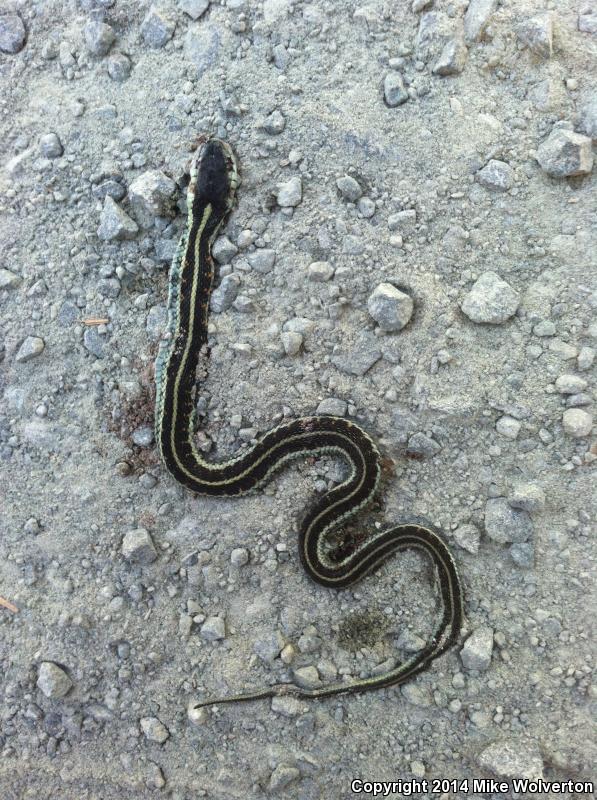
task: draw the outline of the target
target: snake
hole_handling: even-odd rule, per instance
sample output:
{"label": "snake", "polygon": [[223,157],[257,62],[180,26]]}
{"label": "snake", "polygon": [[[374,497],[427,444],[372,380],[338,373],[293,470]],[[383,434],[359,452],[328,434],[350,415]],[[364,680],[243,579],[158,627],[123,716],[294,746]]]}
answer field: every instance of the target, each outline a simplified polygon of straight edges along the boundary
{"label": "snake", "polygon": [[206,135],[200,141],[190,163],[187,197],[188,218],[170,267],[166,333],[161,339],[155,366],[156,395],[155,412],[155,440],[166,469],[183,486],[195,494],[216,497],[240,496],[262,488],[281,467],[293,459],[325,455],[343,459],[348,466],[347,477],[316,498],[304,511],[298,533],[299,558],[308,577],[320,586],[341,589],[354,584],[399,550],[412,549],[420,551],[432,560],[443,613],[426,646],[382,674],[309,688],[291,682],[275,684],[249,692],[212,698],[201,698],[196,707],[292,695],[303,698],[325,698],[339,694],[372,690],[401,684],[419,674],[457,642],[462,628],[464,595],[455,561],[439,529],[421,517],[404,517],[388,528],[381,528],[338,559],[326,546],[330,535],[345,526],[347,521],[373,503],[380,481],[383,460],[376,444],[363,428],[345,417],[322,414],[286,419],[225,460],[207,459],[195,443],[197,420],[195,401],[199,388],[198,367],[201,354],[208,352],[208,318],[215,271],[212,246],[234,204],[241,177],[234,152],[226,141]]}

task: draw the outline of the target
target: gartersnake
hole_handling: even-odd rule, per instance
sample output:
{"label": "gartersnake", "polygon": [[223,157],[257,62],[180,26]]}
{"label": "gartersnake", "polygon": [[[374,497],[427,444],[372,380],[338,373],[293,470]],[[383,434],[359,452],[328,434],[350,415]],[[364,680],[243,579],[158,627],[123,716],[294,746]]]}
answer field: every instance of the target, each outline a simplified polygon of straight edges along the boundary
{"label": "gartersnake", "polygon": [[234,155],[228,143],[209,137],[200,144],[190,166],[190,180],[187,192],[188,223],[172,263],[169,286],[168,335],[162,340],[156,364],[156,440],[166,467],[179,482],[197,494],[217,496],[241,495],[264,484],[276,469],[293,457],[331,454],[341,457],[349,463],[350,474],[344,481],[316,499],[302,520],[299,535],[299,552],[304,569],[312,580],[326,587],[344,588],[364,576],[397,550],[415,547],[430,556],[437,570],[444,614],[430,642],[407,661],[379,676],[307,690],[293,684],[278,684],[248,693],[200,701],[196,706],[272,697],[290,694],[316,699],[346,692],[361,691],[400,684],[425,669],[457,641],[463,618],[463,594],[455,563],[439,532],[430,524],[418,518],[403,519],[400,523],[375,534],[347,556],[336,562],[325,551],[324,542],[329,533],[372,501],[380,480],[380,454],[375,444],[363,429],[345,418],[329,416],[310,416],[283,422],[265,433],[256,443],[224,461],[208,461],[194,445],[194,401],[199,353],[208,340],[208,311],[214,276],[211,246],[233,204],[239,177]]}

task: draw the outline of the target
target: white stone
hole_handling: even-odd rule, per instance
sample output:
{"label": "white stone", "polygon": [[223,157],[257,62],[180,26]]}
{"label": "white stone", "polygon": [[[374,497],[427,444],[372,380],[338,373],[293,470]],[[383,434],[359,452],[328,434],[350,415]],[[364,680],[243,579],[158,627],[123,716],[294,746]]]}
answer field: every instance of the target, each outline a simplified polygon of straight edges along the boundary
{"label": "white stone", "polygon": [[487,271],[480,276],[462,302],[461,307],[464,314],[476,323],[501,324],[514,315],[519,305],[519,295],[511,286],[492,271]]}
{"label": "white stone", "polygon": [[576,438],[587,436],[591,433],[592,427],[592,418],[591,414],[584,410],[579,408],[570,408],[564,412],[562,421],[565,432],[570,435]]}

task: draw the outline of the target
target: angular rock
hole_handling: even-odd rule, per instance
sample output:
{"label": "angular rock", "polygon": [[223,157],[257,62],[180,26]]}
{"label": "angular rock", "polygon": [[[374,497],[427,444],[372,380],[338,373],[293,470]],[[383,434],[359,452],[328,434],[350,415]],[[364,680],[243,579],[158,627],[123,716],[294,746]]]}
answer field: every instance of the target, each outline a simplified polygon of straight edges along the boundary
{"label": "angular rock", "polygon": [[323,261],[321,262],[314,262],[309,265],[308,272],[309,281],[317,282],[324,282],[330,280],[334,273],[334,267],[328,262]]}
{"label": "angular rock", "polygon": [[302,185],[301,178],[297,176],[293,176],[290,180],[279,185],[277,189],[276,196],[278,204],[281,208],[288,207],[295,207],[299,205],[302,199]]}
{"label": "angular rock", "polygon": [[25,27],[21,17],[17,14],[12,14],[0,13],[0,52],[11,54],[15,54],[22,50],[25,44],[27,36]]}
{"label": "angular rock", "polygon": [[37,686],[47,698],[56,699],[64,697],[72,688],[73,682],[64,669],[54,662],[48,661],[44,661],[39,664]]}
{"label": "angular rock", "polygon": [[553,177],[564,177],[589,174],[593,166],[592,142],[590,138],[566,128],[554,127],[548,138],[538,147],[536,157],[539,164],[545,173]]}
{"label": "angular rock", "polygon": [[286,355],[293,356],[298,354],[303,344],[303,337],[301,333],[290,331],[284,331],[281,335],[282,344]]}
{"label": "angular rock", "polygon": [[117,204],[110,196],[106,196],[100,218],[100,224],[97,231],[98,237],[104,241],[121,240],[134,239],[139,230],[137,223],[128,216]]}
{"label": "angular rock", "polygon": [[141,34],[146,44],[151,47],[157,49],[162,47],[172,38],[175,28],[175,23],[166,12],[152,7],[145,17],[141,25]]}
{"label": "angular rock", "polygon": [[404,103],[408,100],[409,96],[404,84],[402,76],[396,72],[390,72],[385,75],[383,86],[384,101],[388,107],[396,107]]}
{"label": "angular rock", "polygon": [[138,176],[129,187],[129,201],[137,219],[143,227],[148,228],[152,226],[156,216],[166,216],[171,213],[174,205],[177,188],[174,181],[159,170],[149,170]]}
{"label": "angular rock", "polygon": [[203,639],[210,641],[222,640],[226,637],[225,624],[224,618],[213,616],[208,618],[203,624],[200,630],[200,634]]}
{"label": "angular rock", "polygon": [[215,27],[206,25],[203,21],[201,25],[197,30],[196,27],[190,28],[185,37],[184,43],[185,55],[192,62],[196,68],[198,77],[200,77],[205,73],[216,63],[221,43],[221,38],[219,30]]}
{"label": "angular rock", "polygon": [[508,496],[508,502],[511,507],[516,509],[520,509],[530,513],[541,510],[545,504],[545,493],[541,487],[534,483],[518,484]]}
{"label": "angular rock", "polygon": [[550,11],[546,13],[539,14],[522,21],[516,27],[516,34],[520,42],[537,55],[544,58],[551,58],[553,50],[553,15]]}
{"label": "angular rock", "polygon": [[407,209],[388,216],[388,227],[390,231],[399,230],[403,236],[414,232],[416,228],[417,214],[415,209]]}
{"label": "angular rock", "polygon": [[283,132],[286,123],[284,117],[280,111],[276,109],[264,120],[258,126],[270,135],[278,135]]}
{"label": "angular rock", "polygon": [[594,8],[588,7],[578,15],[578,28],[580,32],[596,35],[597,33],[597,14]]}
{"label": "angular rock", "polygon": [[125,558],[132,562],[144,565],[152,563],[157,557],[157,553],[150,535],[147,530],[140,528],[127,532],[123,538],[122,547],[122,552]]}
{"label": "angular rock", "polygon": [[238,247],[225,236],[220,236],[215,242],[212,249],[212,254],[213,256],[219,264],[228,264],[238,252]]}
{"label": "angular rock", "polygon": [[115,34],[113,28],[109,25],[99,20],[91,19],[86,24],[84,30],[84,38],[88,50],[92,55],[99,56],[107,55],[115,39]]}
{"label": "angular rock", "polygon": [[493,159],[491,159],[483,168],[476,173],[476,179],[484,187],[493,191],[507,191],[512,187],[514,180],[514,173],[512,167],[505,162]]}
{"label": "angular rock", "polygon": [[508,415],[504,415],[497,420],[496,425],[496,431],[505,438],[512,440],[517,438],[521,428],[521,423],[516,419]]}
{"label": "angular rock", "polygon": [[567,395],[574,394],[584,391],[587,387],[588,384],[586,380],[578,376],[570,374],[563,374],[556,379],[555,386],[559,393]]}
{"label": "angular rock", "polygon": [[305,666],[293,670],[293,676],[297,685],[303,688],[316,688],[321,686],[321,679],[315,666]]}
{"label": "angular rock", "polygon": [[178,0],[179,8],[190,17],[194,20],[199,19],[205,12],[208,9],[210,0]]}
{"label": "angular rock", "polygon": [[156,717],[145,717],[140,720],[141,729],[146,739],[150,741],[162,744],[169,738],[169,732],[165,725]]}
{"label": "angular rock", "polygon": [[1,268],[0,271],[0,290],[7,289],[12,289],[17,287],[21,282],[21,277],[7,269]]}
{"label": "angular rock", "polygon": [[493,628],[483,625],[474,630],[472,634],[468,637],[460,653],[461,660],[466,670],[486,671],[490,666],[493,649]]}
{"label": "angular rock", "polygon": [[408,439],[407,453],[412,454],[419,455],[424,457],[431,458],[441,450],[441,446],[433,439],[422,432],[417,432]]}
{"label": "angular rock", "polygon": [[519,295],[512,287],[491,270],[482,274],[473,285],[461,304],[462,312],[475,323],[501,324],[514,315],[519,305]]}
{"label": "angular rock", "polygon": [[363,339],[350,351],[340,354],[334,354],[331,358],[331,363],[342,372],[353,375],[362,376],[380,359],[382,355],[380,350],[366,339]]}
{"label": "angular rock", "polygon": [[488,24],[489,20],[497,5],[497,0],[471,0],[464,17],[464,29],[465,39],[468,44],[479,40]]}
{"label": "angular rock", "polygon": [[594,91],[584,98],[580,109],[579,120],[579,127],[580,131],[593,139],[597,139],[597,90],[592,90]]}
{"label": "angular rock", "polygon": [[543,762],[537,745],[533,742],[515,739],[505,739],[492,743],[481,752],[478,759],[478,765],[483,769],[487,769],[496,776],[503,778],[519,778],[533,781],[543,778]]}
{"label": "angular rock", "polygon": [[252,268],[256,271],[263,274],[271,272],[274,266],[276,259],[276,250],[263,248],[257,250],[249,255],[247,259]]}
{"label": "angular rock", "polygon": [[45,342],[41,337],[33,336],[27,336],[19,348],[15,357],[15,360],[19,363],[25,363],[41,355],[45,348]]}
{"label": "angular rock", "polygon": [[462,524],[452,534],[453,539],[460,547],[473,554],[477,553],[479,549],[481,535],[479,529],[474,524]]}
{"label": "angular rock", "polygon": [[320,402],[316,410],[316,414],[324,415],[339,416],[341,417],[346,415],[347,407],[347,402],[337,398],[326,398]]}
{"label": "angular rock", "polygon": [[439,57],[432,70],[433,73],[442,76],[447,76],[459,74],[464,70],[468,56],[468,50],[462,35],[456,35],[446,42]]}
{"label": "angular rock", "polygon": [[235,274],[224,276],[219,286],[212,293],[210,305],[211,310],[215,313],[221,313],[229,309],[237,297],[240,284],[240,280]]}
{"label": "angular rock", "polygon": [[492,498],[487,501],[485,509],[485,528],[487,536],[492,540],[500,544],[525,542],[533,536],[533,526],[530,518],[526,511],[510,507],[505,498]]}
{"label": "angular rock", "polygon": [[382,330],[390,332],[401,330],[409,321],[412,315],[414,307],[412,298],[389,283],[380,283],[368,298],[368,310],[370,315],[378,324]]}

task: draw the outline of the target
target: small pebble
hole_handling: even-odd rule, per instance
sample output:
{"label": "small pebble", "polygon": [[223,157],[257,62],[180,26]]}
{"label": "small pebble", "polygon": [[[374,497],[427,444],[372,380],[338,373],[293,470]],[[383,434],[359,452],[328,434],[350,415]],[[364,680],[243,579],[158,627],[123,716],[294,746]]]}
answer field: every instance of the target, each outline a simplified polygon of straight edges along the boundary
{"label": "small pebble", "polygon": [[515,314],[520,301],[518,293],[513,290],[511,286],[491,270],[482,274],[473,285],[461,304],[462,312],[475,323],[500,324],[504,322]]}
{"label": "small pebble", "polygon": [[132,562],[144,565],[152,563],[157,557],[157,553],[150,535],[146,529],[140,528],[129,531],[124,535],[122,545],[122,552],[125,558]]}
{"label": "small pebble", "polygon": [[73,686],[73,682],[64,669],[57,664],[51,661],[41,661],[38,671],[37,686],[47,698],[56,699],[64,697],[70,691]]}
{"label": "small pebble", "polygon": [[18,14],[4,13],[0,13],[0,52],[11,54],[15,54],[22,50],[26,42],[27,36],[26,30],[23,22],[21,18]]}
{"label": "small pebble", "polygon": [[156,717],[145,717],[140,719],[140,726],[145,738],[149,741],[163,744],[170,736],[169,732],[165,725]]}
{"label": "small pebble", "polygon": [[489,668],[491,661],[493,649],[493,629],[488,626],[480,626],[468,637],[459,655],[466,670],[486,671]]}
{"label": "small pebble", "polygon": [[283,208],[290,207],[295,207],[299,205],[302,199],[302,185],[301,178],[297,176],[293,176],[290,180],[279,185],[276,194],[278,205]]}
{"label": "small pebble", "polygon": [[591,432],[593,423],[591,414],[583,409],[577,408],[570,408],[565,411],[563,415],[562,421],[565,432],[571,436],[577,438],[588,436]]}
{"label": "small pebble", "polygon": [[60,157],[63,153],[63,148],[57,133],[49,133],[40,137],[39,144],[40,154],[46,158],[53,159]]}
{"label": "small pebble", "polygon": [[383,331],[392,332],[398,331],[405,327],[410,320],[413,312],[414,306],[412,298],[389,283],[380,283],[368,298],[368,310],[370,315],[378,324]]}
{"label": "small pebble", "polygon": [[38,357],[45,350],[45,342],[41,337],[33,336],[27,336],[19,348],[15,357],[15,360],[19,363],[24,363]]}

